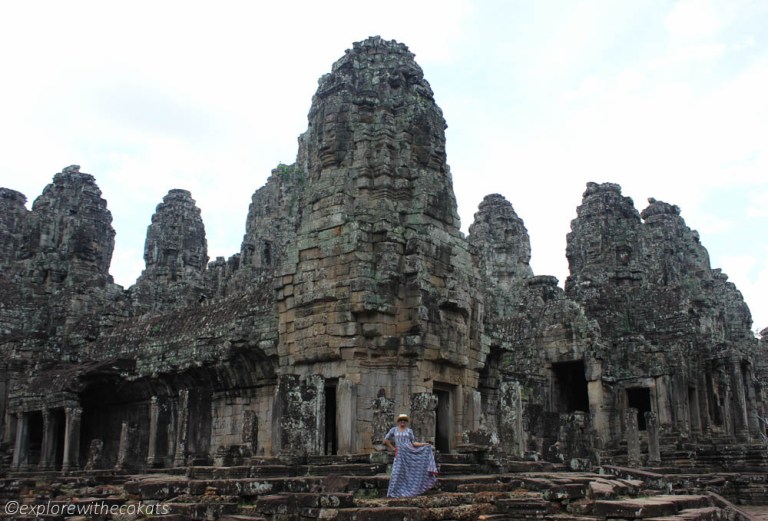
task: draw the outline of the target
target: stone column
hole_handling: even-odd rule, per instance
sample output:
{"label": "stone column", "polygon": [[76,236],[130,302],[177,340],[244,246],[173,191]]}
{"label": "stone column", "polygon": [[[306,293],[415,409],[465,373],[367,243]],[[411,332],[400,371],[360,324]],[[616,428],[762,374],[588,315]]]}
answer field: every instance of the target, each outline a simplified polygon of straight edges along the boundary
{"label": "stone column", "polygon": [[119,444],[117,461],[115,466],[115,470],[124,470],[129,468],[133,463],[132,459],[133,453],[133,448],[135,441],[136,427],[126,420],[123,420],[121,428],[121,432]]}
{"label": "stone column", "polygon": [[729,362],[730,369],[731,383],[735,407],[733,413],[734,417],[735,435],[744,438],[748,438],[748,423],[747,402],[741,368],[741,360],[733,356]]}
{"label": "stone column", "polygon": [[687,382],[684,377],[680,368],[674,369],[679,372],[670,378],[670,393],[671,407],[675,429],[679,432],[687,435],[691,432],[690,419],[690,414],[688,410],[689,403]]}
{"label": "stone column", "polygon": [[176,435],[174,466],[177,467],[184,466],[186,463],[188,436],[189,414],[189,389],[183,389],[179,391],[177,412]]}
{"label": "stone column", "polygon": [[589,405],[591,415],[592,425],[597,437],[595,442],[598,447],[602,447],[604,442],[610,438],[610,420],[608,415],[605,410],[606,393],[603,384],[602,379],[587,381]]}
{"label": "stone column", "polygon": [[244,446],[248,447],[252,455],[256,455],[259,448],[259,441],[258,437],[259,421],[256,412],[252,410],[244,410],[242,417],[242,422],[241,439]]}
{"label": "stone column", "polygon": [[12,467],[17,470],[22,468],[27,465],[28,459],[28,427],[29,419],[27,413],[20,409],[17,414],[16,431],[14,450],[12,463]]}
{"label": "stone column", "polygon": [[625,436],[627,447],[628,466],[639,466],[641,462],[641,457],[639,437],[638,418],[638,409],[634,408],[628,408],[625,412]]}
{"label": "stone column", "polygon": [[339,379],[336,391],[336,398],[337,402],[336,413],[337,436],[338,446],[338,454],[342,455],[353,454],[356,450],[356,414],[357,410],[356,395],[356,387],[354,383],[346,379]]}
{"label": "stone column", "polygon": [[481,428],[482,414],[482,396],[480,392],[475,390],[469,389],[466,393],[465,403],[466,403],[465,430],[473,431],[477,431]]}
{"label": "stone column", "polygon": [[55,417],[48,408],[42,409],[43,428],[43,432],[40,456],[38,467],[41,470],[50,470],[55,467],[56,449],[56,426]]}
{"label": "stone column", "polygon": [[731,383],[723,376],[720,381],[723,389],[723,398],[721,406],[723,426],[727,435],[735,435],[734,426],[732,404],[732,394]]}
{"label": "stone column", "polygon": [[62,471],[78,470],[79,466],[80,438],[81,430],[82,407],[70,406],[65,408],[65,427],[64,450]]}
{"label": "stone column", "polygon": [[748,413],[748,428],[751,436],[759,436],[761,430],[758,407],[757,406],[758,400],[755,388],[752,382],[754,381],[754,377],[752,373],[751,366],[747,366],[746,372],[742,371],[745,383],[746,398]]}
{"label": "stone column", "polygon": [[662,425],[672,425],[673,421],[672,406],[670,402],[670,378],[667,374],[656,378],[655,381],[655,386],[650,389],[651,395],[651,399],[656,401],[656,407],[659,423]]}
{"label": "stone column", "polygon": [[413,394],[411,398],[411,425],[417,442],[428,442],[435,443],[436,415],[436,411],[438,403],[438,399],[436,395],[428,392]]}
{"label": "stone column", "polygon": [[161,435],[159,426],[161,407],[157,396],[152,396],[150,400],[150,416],[147,464],[150,467],[157,467],[161,465],[163,459],[158,454],[158,447],[160,444],[159,436]]}
{"label": "stone column", "polygon": [[711,397],[710,395],[711,389],[708,382],[707,373],[709,369],[707,363],[704,370],[699,376],[697,388],[697,396],[698,400],[701,430],[702,434],[711,435],[712,431],[712,423],[713,419],[710,414],[710,403]]}
{"label": "stone column", "polygon": [[15,442],[16,428],[16,415],[11,412],[10,410],[6,409],[4,416],[4,427],[2,439],[3,443],[7,444],[11,444]]}
{"label": "stone column", "polygon": [[508,456],[517,457],[522,457],[525,451],[525,434],[523,428],[523,416],[522,393],[520,384],[516,381],[502,381],[499,387],[499,402],[498,429],[502,447]]}
{"label": "stone column", "polygon": [[689,387],[689,406],[691,426],[691,432],[694,434],[701,434],[702,430],[701,412],[701,408],[699,400],[699,392],[698,387]]}
{"label": "stone column", "polygon": [[[378,394],[378,397],[374,400],[372,405],[373,413],[371,442],[375,446],[380,446],[383,442],[385,436],[394,424],[395,416],[394,411],[395,401],[386,397],[385,390],[381,389]],[[379,447],[380,451],[383,448]]]}
{"label": "stone column", "polygon": [[656,414],[650,411],[644,413],[646,425],[646,430],[648,438],[648,465],[657,465],[661,463],[660,450],[660,444],[659,437],[660,435],[658,421]]}

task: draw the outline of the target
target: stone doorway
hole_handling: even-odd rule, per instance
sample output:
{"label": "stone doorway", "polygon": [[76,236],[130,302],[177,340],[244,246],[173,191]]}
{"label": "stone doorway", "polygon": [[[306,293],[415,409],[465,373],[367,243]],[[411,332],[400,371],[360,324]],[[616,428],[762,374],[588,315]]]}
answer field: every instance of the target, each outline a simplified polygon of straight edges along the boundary
{"label": "stone doorway", "polygon": [[338,411],[337,404],[337,388],[334,382],[332,385],[326,385],[324,389],[325,393],[325,412],[324,455],[336,455],[338,452],[338,428],[337,415]]}
{"label": "stone doorway", "polygon": [[638,430],[643,431],[647,430],[645,415],[646,412],[652,412],[651,403],[650,389],[644,387],[642,388],[628,388],[626,391],[628,408],[635,408],[638,412]]}
{"label": "stone doorway", "polygon": [[36,466],[40,463],[43,437],[43,416],[41,411],[33,411],[28,413],[28,433],[27,456],[26,464],[30,466]]}
{"label": "stone doorway", "polygon": [[53,457],[49,462],[55,470],[62,470],[64,455],[65,431],[65,412],[63,408],[50,410],[50,421],[53,427],[53,433],[52,440],[53,446],[49,454]]}
{"label": "stone doorway", "polygon": [[589,413],[589,404],[588,389],[585,374],[585,369],[583,360],[553,363],[552,368],[554,384],[553,395],[553,411],[560,413],[570,413],[578,411]]}
{"label": "stone doorway", "polygon": [[435,389],[433,391],[437,398],[437,402],[435,428],[435,448],[439,451],[449,453],[451,449],[451,439],[453,419],[451,399],[451,391],[447,389]]}

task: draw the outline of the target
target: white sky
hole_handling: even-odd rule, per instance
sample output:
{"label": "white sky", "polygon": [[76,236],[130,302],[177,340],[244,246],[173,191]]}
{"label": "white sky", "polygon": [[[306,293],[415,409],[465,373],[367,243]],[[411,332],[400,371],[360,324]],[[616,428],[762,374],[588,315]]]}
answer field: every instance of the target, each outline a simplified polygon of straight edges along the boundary
{"label": "white sky", "polygon": [[768,217],[768,2],[739,0],[547,1],[408,1],[238,2],[72,0],[4,3],[0,6],[0,158],[0,185],[22,191],[32,202],[60,169],[73,163],[95,176],[113,215],[117,237],[111,272],[119,284],[131,286],[143,267],[143,240],[154,208],[170,188],[189,188],[203,213],[211,259],[239,252],[250,197],[279,162],[292,163],[317,81],[353,42],[374,34],[406,43],[417,56],[448,122],[448,155],[465,232],[483,195],[498,191],[510,200],[531,234],[534,272],[566,279],[565,238],[587,182],[618,182],[642,211],[649,196],[680,206],[687,224],[698,231],[715,267],[721,267],[744,294],[758,330],[768,326],[768,243],[764,236]]}

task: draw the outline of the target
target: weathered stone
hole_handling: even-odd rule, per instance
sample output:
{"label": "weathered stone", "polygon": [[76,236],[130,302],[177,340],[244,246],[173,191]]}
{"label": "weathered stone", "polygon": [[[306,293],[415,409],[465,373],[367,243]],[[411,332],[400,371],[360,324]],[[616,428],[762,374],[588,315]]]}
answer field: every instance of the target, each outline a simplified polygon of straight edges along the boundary
{"label": "weathered stone", "polygon": [[200,212],[188,191],[174,188],[163,198],[163,202],[159,204],[148,228],[144,251],[145,268],[132,290],[132,296],[135,307],[142,310],[160,312],[187,305],[204,301],[207,297],[202,278],[208,261],[205,231]]}
{"label": "weathered stone", "polygon": [[[384,476],[366,482],[349,477],[381,472],[389,455],[369,460],[400,412],[409,413],[418,441],[433,441],[444,456],[461,448],[473,460],[445,459],[445,474],[469,472],[479,468],[505,470],[584,469],[618,460],[641,464],[641,442],[648,441],[650,464],[670,467],[682,458],[690,464],[768,467],[766,448],[750,444],[764,435],[768,403],[767,341],[753,339],[749,311],[736,287],[709,260],[696,232],[687,227],[677,206],[652,199],[641,213],[615,184],[588,183],[566,242],[570,274],[562,290],[553,276],[533,274],[529,235],[511,203],[497,193],[482,200],[467,238],[461,235],[445,148],[445,122],[428,83],[407,46],[375,37],[355,44],[319,82],[293,165],[279,165],[252,198],[240,252],[209,263],[202,215],[188,191],[172,189],[157,208],[147,232],[144,272],[127,292],[112,282],[108,269],[114,243],[111,217],[93,177],[72,166],[57,175],[28,211],[23,194],[0,188],[0,351],[8,363],[0,375],[0,416],[13,470],[135,469],[191,466],[188,483],[147,484],[146,497],[167,498],[190,491],[225,498],[280,494],[263,505],[306,517],[332,516],[337,506],[285,495],[321,486],[321,481],[275,478],[304,472],[348,474],[323,486],[379,496],[387,486]],[[542,479],[525,484],[548,490],[555,501],[577,500],[586,483]],[[529,500],[499,504],[501,510],[542,517],[550,506]],[[181,510],[203,515],[205,508],[190,504]],[[616,482],[616,495],[631,490]]]}

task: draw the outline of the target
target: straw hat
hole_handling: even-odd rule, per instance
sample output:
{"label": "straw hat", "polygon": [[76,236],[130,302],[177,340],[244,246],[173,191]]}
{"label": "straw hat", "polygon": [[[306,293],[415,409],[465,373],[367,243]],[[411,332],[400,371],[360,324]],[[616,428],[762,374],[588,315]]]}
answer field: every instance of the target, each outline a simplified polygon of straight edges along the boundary
{"label": "straw hat", "polygon": [[409,421],[409,418],[407,414],[400,414],[397,419],[398,422],[402,420]]}

